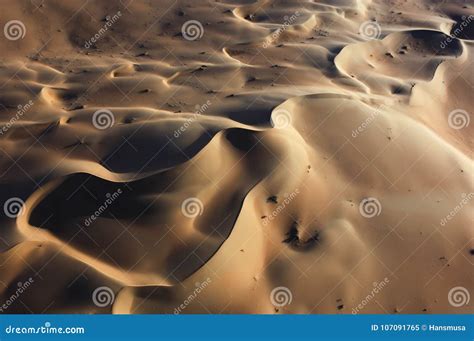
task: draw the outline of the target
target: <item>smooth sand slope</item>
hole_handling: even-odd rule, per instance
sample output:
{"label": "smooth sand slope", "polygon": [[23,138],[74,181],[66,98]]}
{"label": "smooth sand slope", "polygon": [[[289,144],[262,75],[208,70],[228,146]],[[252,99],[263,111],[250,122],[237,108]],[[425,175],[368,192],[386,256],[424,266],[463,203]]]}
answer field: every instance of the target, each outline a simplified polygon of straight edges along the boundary
{"label": "smooth sand slope", "polygon": [[[0,38],[0,204],[0,305],[2,313],[464,313],[473,312],[474,290],[473,188],[473,157],[474,7],[469,1],[264,1],[239,0],[205,1],[52,1],[8,0],[0,2],[0,26],[6,28]],[[6,30],[11,20],[21,21],[17,32]]]}

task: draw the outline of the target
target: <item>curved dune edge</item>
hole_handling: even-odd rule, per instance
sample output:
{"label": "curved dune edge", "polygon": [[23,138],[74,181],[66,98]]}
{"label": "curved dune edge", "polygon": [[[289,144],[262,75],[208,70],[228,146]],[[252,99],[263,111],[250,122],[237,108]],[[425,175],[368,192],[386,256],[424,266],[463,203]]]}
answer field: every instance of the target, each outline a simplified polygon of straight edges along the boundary
{"label": "curved dune edge", "polygon": [[[171,285],[162,278],[153,278],[146,274],[133,274],[120,271],[114,267],[106,264],[75,249],[57,238],[51,233],[32,226],[28,224],[30,212],[28,211],[17,219],[17,223],[18,229],[24,236],[26,240],[45,242],[51,242],[58,245],[62,253],[70,257],[86,264],[108,277],[117,281],[124,285],[145,285],[150,283],[159,283],[159,285]],[[44,186],[41,191],[36,192],[30,196],[25,205],[33,210],[38,202],[42,200],[48,193],[52,189],[63,180],[59,179]]]}
{"label": "curved dune edge", "polygon": [[[263,181],[245,199],[242,210],[230,236],[205,266],[183,281],[183,286],[174,286],[168,289],[153,286],[126,288],[118,295],[114,313],[145,313],[149,312],[172,313],[180,304],[179,298],[191,293],[195,290],[195,283],[204,283],[207,278],[213,278],[209,285],[218,288],[225,283],[240,281],[242,286],[232,285],[232,293],[226,291],[226,295],[234,296],[249,295],[260,303],[251,307],[231,301],[235,306],[234,311],[240,313],[271,313],[276,310],[269,301],[258,299],[269,295],[271,290],[280,282],[274,280],[266,268],[268,263],[267,258],[278,257],[278,251],[285,248],[281,241],[284,237],[284,232],[275,240],[274,224],[262,227],[260,218],[252,205],[258,205],[261,190],[265,186]],[[373,272],[381,258],[366,252],[372,247],[357,232],[360,228],[360,217],[350,208],[348,213],[334,216],[322,224],[328,227],[321,232],[322,243],[315,249],[322,255],[332,250],[327,246],[337,244],[346,245],[354,256],[352,265],[357,264],[356,259],[369,263]],[[321,102],[332,102],[337,111],[329,115],[347,115],[340,104],[341,96],[328,94],[303,96],[299,98],[292,98],[276,108],[274,112],[284,109],[292,112],[292,125],[282,129],[282,134],[289,135],[304,148],[310,148],[311,142],[301,128],[309,122],[306,116],[311,113],[304,108],[326,107]],[[410,131],[409,136],[424,136],[435,145],[434,149],[444,150],[440,155],[449,159],[453,156],[463,169],[468,168],[472,161],[462,153],[456,150],[428,128],[409,117],[393,117],[393,114],[381,113],[380,120],[389,121],[396,121]],[[299,304],[281,308],[285,313],[305,313],[328,309],[327,303],[323,303],[328,298],[325,291],[318,294],[306,294],[299,300]],[[225,308],[226,302],[214,297],[214,292],[210,289],[199,294],[202,300],[206,301],[211,312],[217,312]],[[343,257],[337,261],[327,265],[318,263],[314,281],[319,273],[331,273],[330,269],[322,270],[326,267],[338,269],[343,273],[353,266],[346,264],[347,259]],[[297,212],[299,207],[306,207],[303,203],[307,198],[297,197],[289,209]],[[400,200],[397,193],[392,196],[388,194],[383,195],[375,190],[384,202]],[[409,290],[421,298],[426,288],[420,284]],[[354,288],[344,287],[337,295],[350,296],[355,294]],[[358,101],[346,96],[342,107],[354,107],[352,103]],[[185,307],[188,313],[199,311],[199,304],[192,304]],[[336,117],[321,115],[318,120],[342,122]],[[398,220],[399,209],[395,210],[389,206],[386,210],[393,214],[393,222]],[[405,226],[399,233],[415,234],[411,226]],[[384,298],[387,305],[397,307],[394,298]],[[297,283],[287,280],[288,287],[297,288]],[[249,293],[246,280],[255,283]],[[420,180],[420,187],[427,186],[431,180],[425,181]],[[424,208],[417,214],[422,217],[427,213]],[[323,304],[319,309],[313,311],[310,307]],[[361,269],[361,276],[367,276],[366,270]],[[360,115],[368,115],[367,110],[361,110]],[[463,233],[466,237],[469,232],[467,226]],[[354,190],[364,192],[365,188],[354,188]],[[295,290],[300,296],[305,290]],[[400,286],[404,284],[398,282],[391,285]],[[390,159],[380,162],[388,162],[394,167]],[[282,261],[292,262],[282,256]],[[288,217],[293,217],[295,212],[291,212]],[[443,174],[444,170],[438,170],[439,174]],[[422,144],[412,147],[421,148]],[[432,175],[434,180],[439,175]],[[386,158],[397,157],[391,155]],[[321,187],[319,191],[325,192]]]}
{"label": "curved dune edge", "polygon": [[[99,261],[94,257],[75,248],[59,238],[51,232],[29,224],[32,214],[38,207],[41,202],[61,185],[67,179],[57,179],[46,185],[29,197],[25,204],[26,210],[18,219],[17,223],[18,229],[23,235],[25,239],[34,241],[45,242],[50,242],[58,244],[63,253],[86,264],[101,273],[120,282],[124,285],[134,286],[151,285],[169,286],[174,283],[167,278],[152,276],[145,274],[121,271],[115,267]],[[98,165],[94,166],[99,171],[91,172],[93,168],[89,170],[87,174],[96,176],[100,179],[106,180],[110,182],[125,183],[144,180],[148,177],[158,177],[167,170],[165,170],[138,178],[134,175],[116,174],[106,171]],[[224,134],[228,134],[228,129],[220,132],[208,143],[212,145],[218,144]],[[201,154],[206,153],[207,146],[194,157],[199,158]],[[217,249],[211,253],[209,257],[218,250],[220,246],[225,240],[224,238]],[[69,173],[66,178],[75,175]],[[252,130],[247,130],[246,133],[252,133]],[[187,167],[184,163],[183,167]],[[192,159],[187,162],[192,162]]]}

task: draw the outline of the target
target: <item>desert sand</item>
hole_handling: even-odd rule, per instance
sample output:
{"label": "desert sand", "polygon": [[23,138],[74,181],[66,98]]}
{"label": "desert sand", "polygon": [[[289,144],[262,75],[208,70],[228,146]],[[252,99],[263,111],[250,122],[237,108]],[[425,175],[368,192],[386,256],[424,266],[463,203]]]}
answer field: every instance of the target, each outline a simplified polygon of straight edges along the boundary
{"label": "desert sand", "polygon": [[379,0],[296,1],[240,0],[205,1],[133,0],[115,1],[5,0],[0,3],[0,50],[0,311],[4,313],[110,313],[119,314],[238,313],[263,314],[472,313],[474,297],[473,166],[474,7],[471,1]]}

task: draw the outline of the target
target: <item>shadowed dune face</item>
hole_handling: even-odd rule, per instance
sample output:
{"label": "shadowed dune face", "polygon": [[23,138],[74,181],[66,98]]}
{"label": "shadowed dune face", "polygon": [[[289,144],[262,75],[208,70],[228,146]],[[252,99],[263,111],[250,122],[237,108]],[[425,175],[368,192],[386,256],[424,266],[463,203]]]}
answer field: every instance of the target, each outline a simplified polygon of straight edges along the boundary
{"label": "shadowed dune face", "polygon": [[406,1],[167,1],[95,2],[21,0],[2,3],[0,50],[0,313],[381,313],[472,313],[473,278],[473,132],[472,116],[474,8],[466,2]]}

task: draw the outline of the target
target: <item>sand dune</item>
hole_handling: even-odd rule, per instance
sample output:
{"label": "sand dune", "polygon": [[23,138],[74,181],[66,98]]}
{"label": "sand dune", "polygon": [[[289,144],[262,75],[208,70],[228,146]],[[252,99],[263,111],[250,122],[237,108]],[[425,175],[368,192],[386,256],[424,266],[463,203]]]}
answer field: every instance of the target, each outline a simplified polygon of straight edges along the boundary
{"label": "sand dune", "polygon": [[[0,201],[2,205],[0,251],[0,311],[10,313],[415,313],[473,313],[470,295],[474,295],[473,256],[473,125],[470,121],[473,104],[474,9],[468,1],[372,1],[368,0],[300,1],[233,0],[200,2],[164,0],[120,2],[98,1],[45,1],[38,3],[23,0],[2,2],[1,24],[5,29],[0,41]],[[17,31],[6,30],[14,19]]]}

